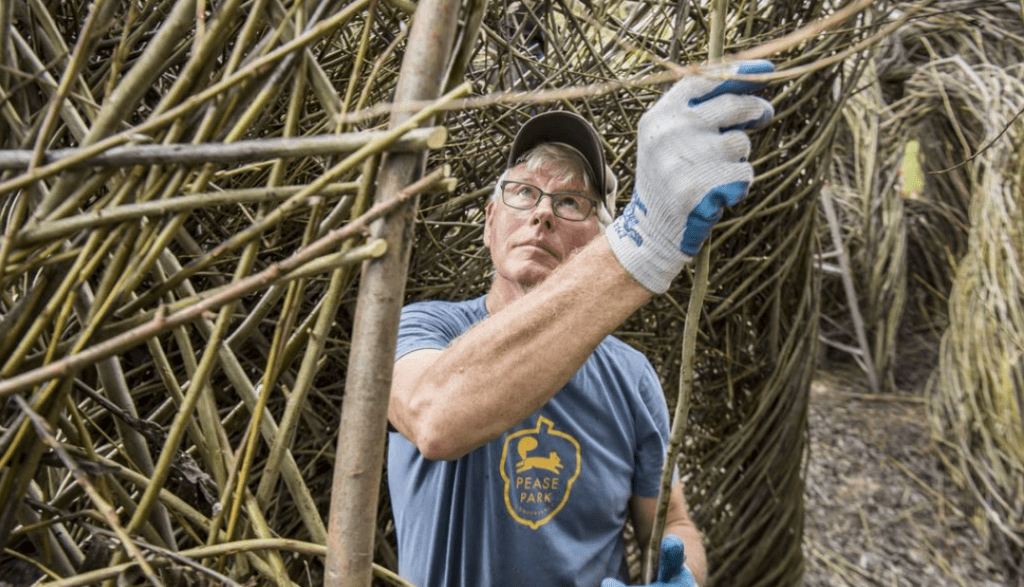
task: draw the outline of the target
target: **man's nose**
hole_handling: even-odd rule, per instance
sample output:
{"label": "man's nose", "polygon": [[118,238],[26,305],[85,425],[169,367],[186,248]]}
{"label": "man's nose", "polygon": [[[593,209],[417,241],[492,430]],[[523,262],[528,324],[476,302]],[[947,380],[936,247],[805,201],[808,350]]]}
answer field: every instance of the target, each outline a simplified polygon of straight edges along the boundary
{"label": "man's nose", "polygon": [[555,216],[553,208],[554,201],[552,197],[546,194],[542,194],[532,210],[531,223],[535,225],[543,223],[546,230],[552,230]]}

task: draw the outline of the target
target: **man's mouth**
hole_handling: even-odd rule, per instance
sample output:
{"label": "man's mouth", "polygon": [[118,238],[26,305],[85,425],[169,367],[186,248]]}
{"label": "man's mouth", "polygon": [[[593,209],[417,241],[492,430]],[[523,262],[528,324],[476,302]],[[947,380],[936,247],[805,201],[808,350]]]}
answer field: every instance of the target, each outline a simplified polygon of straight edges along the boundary
{"label": "man's mouth", "polygon": [[542,243],[534,242],[527,242],[519,245],[519,247],[528,247],[541,250],[543,251],[555,259],[560,261],[560,257],[556,254],[552,248]]}

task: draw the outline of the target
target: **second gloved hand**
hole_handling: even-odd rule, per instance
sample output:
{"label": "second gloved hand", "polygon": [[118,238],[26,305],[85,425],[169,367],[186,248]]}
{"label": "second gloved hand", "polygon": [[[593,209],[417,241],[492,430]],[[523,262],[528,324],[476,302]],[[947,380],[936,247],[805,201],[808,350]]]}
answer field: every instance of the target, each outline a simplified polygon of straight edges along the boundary
{"label": "second gloved hand", "polygon": [[663,293],[688,261],[697,254],[725,207],[731,207],[746,195],[754,174],[748,160],[751,142],[743,130],[761,128],[769,122],[775,111],[769,102],[750,94],[765,84],[726,78],[732,74],[755,74],[775,71],[770,61],[756,60],[738,62],[714,75],[691,76],[680,80],[641,117],[639,124],[636,181],[632,200],[606,233],[612,249],[626,270],[651,292]]}
{"label": "second gloved hand", "polygon": [[[659,561],[658,581],[646,587],[698,587],[691,571],[684,565],[685,555],[683,544],[680,538],[674,535],[667,535],[662,540]],[[626,587],[623,583],[617,580],[608,578],[602,581],[601,587]]]}

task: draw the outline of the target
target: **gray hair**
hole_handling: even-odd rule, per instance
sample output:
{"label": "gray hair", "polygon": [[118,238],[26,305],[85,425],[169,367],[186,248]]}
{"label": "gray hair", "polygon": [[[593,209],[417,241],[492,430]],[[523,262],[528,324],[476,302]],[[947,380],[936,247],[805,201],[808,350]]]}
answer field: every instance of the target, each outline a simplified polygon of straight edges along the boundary
{"label": "gray hair", "polygon": [[598,198],[597,216],[602,229],[611,223],[615,194],[617,187],[617,179],[609,166],[605,171],[609,189],[607,194],[598,194],[586,160],[576,148],[564,143],[551,142],[539,144],[522,155],[513,167],[505,170],[498,179],[490,198],[494,202],[501,194],[501,183],[505,180],[512,168],[525,164],[527,170],[534,171],[545,165],[551,167],[556,179],[566,183],[582,177],[585,189]]}

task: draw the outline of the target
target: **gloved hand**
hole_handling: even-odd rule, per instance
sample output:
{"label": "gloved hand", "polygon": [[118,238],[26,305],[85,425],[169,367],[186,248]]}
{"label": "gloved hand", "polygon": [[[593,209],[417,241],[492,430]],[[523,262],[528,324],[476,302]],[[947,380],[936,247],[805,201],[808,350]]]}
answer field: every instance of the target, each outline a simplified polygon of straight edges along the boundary
{"label": "gloved hand", "polygon": [[733,206],[746,195],[754,174],[749,162],[750,140],[743,131],[764,127],[775,113],[770,102],[749,94],[763,87],[764,83],[724,79],[728,75],[774,72],[773,64],[763,60],[737,62],[713,76],[692,76],[681,79],[642,116],[639,123],[636,179],[632,200],[606,232],[611,248],[626,270],[651,292],[663,293],[688,261],[696,255],[726,206]]}
{"label": "gloved hand", "polygon": [[[690,570],[684,565],[685,555],[682,540],[676,535],[666,535],[662,540],[658,576],[656,582],[647,587],[696,587],[696,581]],[[626,587],[623,583],[615,579],[607,578],[601,582],[601,587]]]}

